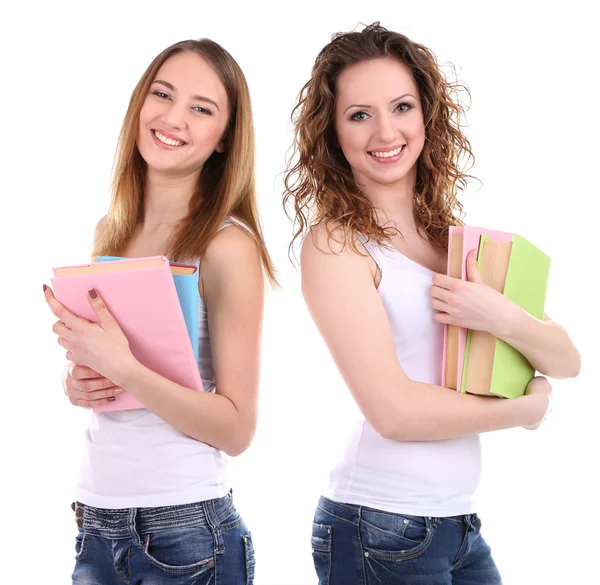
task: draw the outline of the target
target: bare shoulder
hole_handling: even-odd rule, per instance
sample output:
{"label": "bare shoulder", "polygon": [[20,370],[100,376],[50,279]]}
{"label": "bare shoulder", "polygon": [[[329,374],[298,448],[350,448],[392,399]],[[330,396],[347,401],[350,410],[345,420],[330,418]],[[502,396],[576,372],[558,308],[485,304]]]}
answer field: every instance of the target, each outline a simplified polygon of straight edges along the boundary
{"label": "bare shoulder", "polygon": [[[335,256],[357,254],[353,250],[343,227],[339,222],[333,221],[321,222],[311,227],[303,240],[301,254],[303,258],[305,256],[310,257],[320,254],[331,255]],[[363,247],[357,237],[354,242],[357,246],[359,250]]]}
{"label": "bare shoulder", "polygon": [[314,271],[318,272],[327,271],[345,271],[349,270],[357,274],[364,274],[366,269],[371,276],[374,272],[371,266],[372,260],[357,235],[353,242],[349,241],[348,236],[344,228],[337,222],[331,221],[327,224],[322,222],[312,227],[306,235],[302,245],[300,262],[303,273]]}
{"label": "bare shoulder", "polygon": [[238,264],[254,258],[259,261],[260,257],[258,247],[252,235],[245,229],[239,226],[233,224],[218,231],[208,245],[203,256],[203,263],[220,263],[224,262]]}
{"label": "bare shoulder", "polygon": [[94,235],[94,241],[96,241],[102,232],[105,228],[107,223],[108,216],[105,216],[100,219],[95,228]]}

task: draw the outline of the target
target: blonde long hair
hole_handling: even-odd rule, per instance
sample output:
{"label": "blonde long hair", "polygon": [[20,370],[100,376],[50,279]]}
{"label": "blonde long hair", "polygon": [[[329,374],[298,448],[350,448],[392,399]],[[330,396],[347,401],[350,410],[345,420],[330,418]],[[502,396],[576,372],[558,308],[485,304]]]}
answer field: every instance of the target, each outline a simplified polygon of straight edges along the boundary
{"label": "blonde long hair", "polygon": [[111,204],[103,228],[97,236],[92,254],[94,258],[100,255],[120,255],[126,248],[144,214],[144,186],[146,165],[136,145],[140,112],[159,69],[172,56],[183,51],[197,54],[214,68],[225,88],[230,106],[230,116],[223,140],[225,148],[223,153],[213,153],[205,163],[199,177],[197,188],[191,198],[187,217],[183,219],[168,244],[166,254],[173,261],[184,261],[200,257],[224,220],[229,216],[236,217],[249,227],[259,249],[265,274],[271,283],[275,283],[275,270],[265,244],[258,216],[255,182],[255,143],[250,96],[246,80],[238,64],[229,53],[218,44],[208,39],[181,41],[165,49],[150,64],[132,93],[119,138],[113,175]]}

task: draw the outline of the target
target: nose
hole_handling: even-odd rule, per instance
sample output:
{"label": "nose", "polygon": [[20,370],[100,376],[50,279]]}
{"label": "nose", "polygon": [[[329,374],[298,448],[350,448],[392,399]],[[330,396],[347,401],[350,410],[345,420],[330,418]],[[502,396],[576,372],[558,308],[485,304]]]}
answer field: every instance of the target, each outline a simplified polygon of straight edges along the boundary
{"label": "nose", "polygon": [[397,132],[394,122],[391,116],[385,114],[378,117],[377,130],[377,135],[380,140],[385,143],[391,142],[395,139]]}
{"label": "nose", "polygon": [[187,110],[185,105],[181,104],[173,103],[163,114],[162,118],[165,123],[174,130],[181,129],[186,125],[185,118]]}

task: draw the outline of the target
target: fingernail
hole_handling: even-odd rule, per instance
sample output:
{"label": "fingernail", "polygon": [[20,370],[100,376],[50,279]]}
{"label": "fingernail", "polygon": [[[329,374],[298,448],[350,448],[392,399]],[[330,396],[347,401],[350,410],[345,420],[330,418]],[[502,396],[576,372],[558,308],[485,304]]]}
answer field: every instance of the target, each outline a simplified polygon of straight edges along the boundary
{"label": "fingernail", "polygon": [[45,293],[47,289],[47,285],[43,284],[43,292]]}
{"label": "fingernail", "polygon": [[111,402],[116,400],[116,397],[114,396],[112,396],[108,398],[108,401],[112,401]]}
{"label": "fingernail", "polygon": [[89,294],[92,299],[96,299],[97,297],[97,292],[94,288],[89,291]]}
{"label": "fingernail", "polygon": [[124,392],[125,391],[121,388],[116,388],[115,390],[115,394],[120,394]]}

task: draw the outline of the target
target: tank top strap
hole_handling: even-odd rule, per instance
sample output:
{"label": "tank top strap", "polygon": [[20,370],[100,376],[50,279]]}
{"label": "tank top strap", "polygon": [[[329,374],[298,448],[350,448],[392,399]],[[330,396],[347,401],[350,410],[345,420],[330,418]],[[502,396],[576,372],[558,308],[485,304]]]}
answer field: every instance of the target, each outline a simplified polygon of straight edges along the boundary
{"label": "tank top strap", "polygon": [[358,231],[357,236],[369,254],[373,259],[379,268],[380,272],[383,274],[384,269],[390,258],[389,254],[391,252],[386,248],[385,244],[380,244],[375,240],[368,238]]}
{"label": "tank top strap", "polygon": [[246,230],[252,235],[252,231],[245,223],[238,219],[232,216],[228,216],[220,226],[217,231],[219,231],[231,225],[236,225]]}

